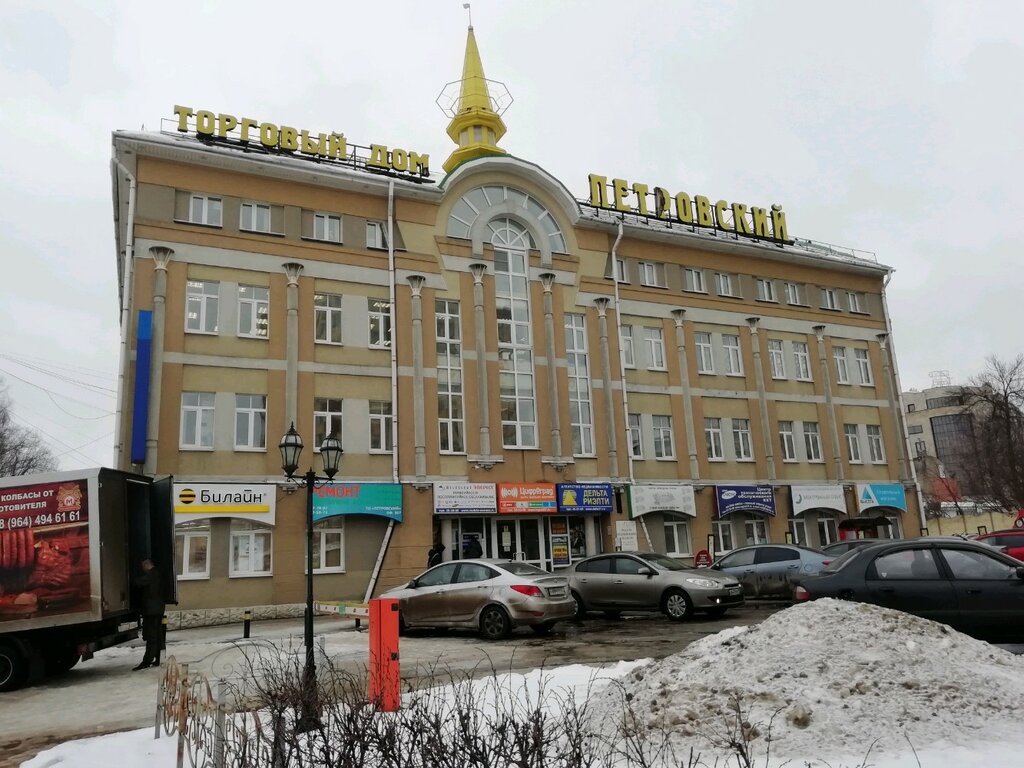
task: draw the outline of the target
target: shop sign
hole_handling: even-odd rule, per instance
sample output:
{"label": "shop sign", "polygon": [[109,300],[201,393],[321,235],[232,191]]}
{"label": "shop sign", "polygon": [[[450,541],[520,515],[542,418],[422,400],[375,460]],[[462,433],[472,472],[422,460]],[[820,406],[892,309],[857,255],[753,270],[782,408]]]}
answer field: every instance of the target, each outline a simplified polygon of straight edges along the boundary
{"label": "shop sign", "polygon": [[823,486],[790,486],[793,511],[794,515],[799,515],[806,511],[814,509],[830,509],[846,514],[847,512],[844,489],[841,485],[827,485]]}
{"label": "shop sign", "polygon": [[273,484],[218,484],[196,483],[173,483],[173,491],[175,522],[180,523],[201,518],[237,518],[251,520],[269,525],[275,524],[277,486]]}
{"label": "shop sign", "polygon": [[713,558],[708,549],[702,549],[696,553],[694,560],[695,567],[702,568],[710,567],[713,563]]}
{"label": "shop sign", "polygon": [[636,523],[632,521],[616,521],[615,538],[617,551],[635,551],[639,550],[639,543]]}
{"label": "shop sign", "polygon": [[774,516],[776,512],[773,487],[766,485],[749,486],[743,485],[716,486],[716,498],[719,518],[737,511],[756,512]]}
{"label": "shop sign", "polygon": [[651,484],[649,485],[633,485],[628,488],[631,518],[636,518],[648,513],[663,511],[675,512],[696,517],[696,507],[694,490],[692,485],[675,484]]}
{"label": "shop sign", "polygon": [[612,485],[607,484],[560,483],[556,484],[558,512],[566,514],[587,513],[612,513],[613,505]]}
{"label": "shop sign", "polygon": [[496,513],[495,483],[438,482],[433,484],[434,514],[476,515]]}
{"label": "shop sign", "polygon": [[856,484],[858,512],[877,507],[889,507],[906,511],[906,499],[903,484]]}
{"label": "shop sign", "polygon": [[397,522],[402,522],[402,488],[400,484],[378,483],[346,483],[330,482],[313,489],[313,516],[314,522],[337,516],[362,515],[382,517]]}
{"label": "shop sign", "polygon": [[638,183],[631,184],[623,179],[612,179],[610,185],[606,176],[589,174],[590,193],[589,204],[594,207],[635,214],[644,217],[721,230],[748,237],[789,242],[785,213],[779,205],[772,205],[770,209],[719,200],[713,203],[708,197],[699,194],[692,197],[684,191],[672,196],[665,188]]}
{"label": "shop sign", "polygon": [[497,488],[499,514],[548,514],[557,512],[555,485],[547,483],[498,483]]}

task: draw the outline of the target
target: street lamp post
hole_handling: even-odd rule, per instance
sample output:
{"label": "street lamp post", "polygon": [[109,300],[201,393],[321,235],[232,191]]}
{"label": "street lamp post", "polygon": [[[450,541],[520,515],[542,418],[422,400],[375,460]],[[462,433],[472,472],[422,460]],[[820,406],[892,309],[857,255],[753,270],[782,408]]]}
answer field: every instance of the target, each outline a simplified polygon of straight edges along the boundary
{"label": "street lamp post", "polygon": [[[308,724],[315,716],[308,705],[315,691],[316,679],[313,638],[313,604],[314,600],[313,579],[313,493],[319,479],[312,467],[302,476],[306,489],[306,602],[304,620],[305,663],[303,677],[304,701],[304,711],[301,719]],[[303,446],[302,440],[292,423],[279,444],[283,471],[289,479],[294,480]],[[338,470],[343,451],[340,440],[331,432],[319,447],[324,467],[325,482],[332,480]]]}

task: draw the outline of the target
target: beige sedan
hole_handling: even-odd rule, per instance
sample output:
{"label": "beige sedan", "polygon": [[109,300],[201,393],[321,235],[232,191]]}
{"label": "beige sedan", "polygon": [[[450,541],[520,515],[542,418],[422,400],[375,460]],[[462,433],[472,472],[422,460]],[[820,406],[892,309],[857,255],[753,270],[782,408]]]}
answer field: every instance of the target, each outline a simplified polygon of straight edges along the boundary
{"label": "beige sedan", "polygon": [[429,627],[456,627],[477,629],[486,639],[502,639],[518,626],[528,626],[539,635],[548,634],[558,620],[573,618],[576,605],[570,594],[567,578],[552,574],[522,561],[471,559],[443,563],[428,570],[404,586],[387,591],[381,597],[399,600],[400,628]]}

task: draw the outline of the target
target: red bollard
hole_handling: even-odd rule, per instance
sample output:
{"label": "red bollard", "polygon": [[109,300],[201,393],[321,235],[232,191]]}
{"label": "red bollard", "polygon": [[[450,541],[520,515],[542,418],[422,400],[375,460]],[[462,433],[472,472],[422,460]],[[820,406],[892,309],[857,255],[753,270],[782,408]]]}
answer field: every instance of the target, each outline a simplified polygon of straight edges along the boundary
{"label": "red bollard", "polygon": [[400,676],[398,619],[399,601],[395,599],[374,599],[369,602],[369,685],[368,695],[370,702],[376,706],[379,711],[392,712],[400,710]]}

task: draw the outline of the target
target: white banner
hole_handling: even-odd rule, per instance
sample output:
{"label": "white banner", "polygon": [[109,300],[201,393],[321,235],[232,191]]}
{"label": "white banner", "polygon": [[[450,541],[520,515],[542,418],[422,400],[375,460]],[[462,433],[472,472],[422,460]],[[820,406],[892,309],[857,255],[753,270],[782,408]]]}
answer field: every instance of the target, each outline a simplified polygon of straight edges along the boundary
{"label": "white banner", "polygon": [[467,515],[496,514],[497,510],[495,483],[438,482],[433,484],[434,508],[434,514],[450,514]]}
{"label": "white banner", "polygon": [[276,486],[272,484],[243,484],[173,483],[173,497],[175,524],[203,518],[226,517],[248,519],[270,525],[275,525],[276,505]]}
{"label": "white banner", "polygon": [[659,511],[670,511],[697,517],[694,490],[692,485],[676,484],[651,484],[649,485],[633,485],[629,486],[631,517],[636,518],[649,513]]}
{"label": "white banner", "polygon": [[806,511],[814,509],[826,509],[848,514],[844,490],[841,485],[818,485],[814,486],[790,486],[793,511],[793,515],[799,515]]}
{"label": "white banner", "polygon": [[636,523],[632,521],[616,521],[616,549],[619,551],[637,551],[639,548],[638,535]]}

